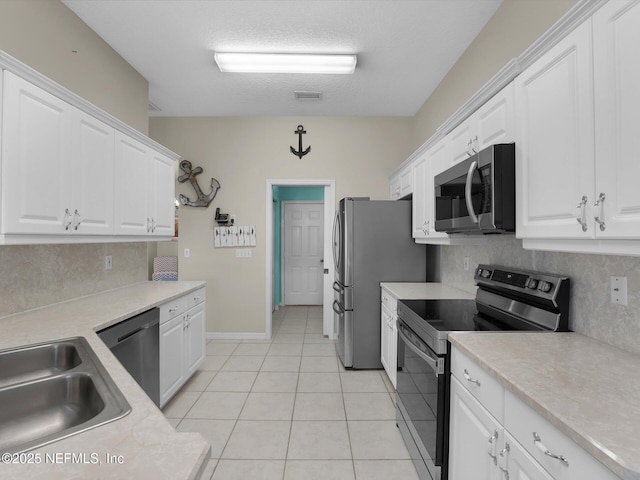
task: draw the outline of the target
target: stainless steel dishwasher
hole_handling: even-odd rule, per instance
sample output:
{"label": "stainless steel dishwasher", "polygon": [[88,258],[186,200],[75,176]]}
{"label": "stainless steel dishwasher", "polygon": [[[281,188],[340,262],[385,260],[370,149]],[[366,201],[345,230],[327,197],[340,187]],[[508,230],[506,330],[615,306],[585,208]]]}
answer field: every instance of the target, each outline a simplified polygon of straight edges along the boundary
{"label": "stainless steel dishwasher", "polygon": [[99,336],[126,369],[158,407],[160,402],[159,371],[159,308],[154,308],[98,332]]}

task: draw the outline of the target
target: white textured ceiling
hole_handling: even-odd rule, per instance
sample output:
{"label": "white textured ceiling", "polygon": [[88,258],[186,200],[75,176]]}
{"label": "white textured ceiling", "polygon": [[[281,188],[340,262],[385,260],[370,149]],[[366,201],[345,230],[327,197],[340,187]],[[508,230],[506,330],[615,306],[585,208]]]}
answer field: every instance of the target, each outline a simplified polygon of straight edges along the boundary
{"label": "white textured ceiling", "polygon": [[[65,4],[149,81],[149,100],[161,110],[150,114],[157,116],[309,115],[376,115],[413,116],[501,4],[501,0],[124,0],[62,0]],[[216,51],[270,51],[290,53],[357,53],[358,61],[355,75],[247,74],[221,73],[214,62],[212,53]],[[323,92],[321,101],[301,101],[294,98],[295,90]]]}

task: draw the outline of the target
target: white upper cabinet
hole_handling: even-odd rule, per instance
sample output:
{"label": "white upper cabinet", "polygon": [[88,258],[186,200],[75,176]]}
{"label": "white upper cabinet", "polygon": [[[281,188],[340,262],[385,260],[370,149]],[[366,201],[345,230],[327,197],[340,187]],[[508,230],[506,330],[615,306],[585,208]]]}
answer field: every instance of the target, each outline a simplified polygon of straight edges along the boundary
{"label": "white upper cabinet", "polygon": [[450,158],[450,166],[458,163],[485,148],[493,144],[514,142],[515,136],[514,83],[510,83],[490,99],[476,111],[448,134],[449,149],[448,154]]}
{"label": "white upper cabinet", "polygon": [[175,206],[174,199],[174,182],[175,168],[173,160],[128,136],[117,131],[115,147],[115,167],[116,175],[115,186],[116,196],[115,221],[117,234],[164,236],[172,236],[174,231]]}
{"label": "white upper cabinet", "polygon": [[412,163],[413,169],[413,181],[415,186],[412,198],[412,235],[414,239],[427,238],[429,233],[429,225],[432,220],[429,214],[430,206],[434,200],[428,197],[427,189],[427,185],[429,181],[429,175],[428,152],[423,154]]}
{"label": "white upper cabinet", "polygon": [[152,221],[151,232],[154,235],[167,236],[173,236],[175,229],[175,162],[166,156],[158,152],[152,151],[151,161],[150,210],[150,217]]}
{"label": "white upper cabinet", "polygon": [[640,3],[633,1],[617,1],[607,3],[593,16],[595,90],[595,156],[596,160],[595,179],[596,186],[591,205],[603,197],[597,206],[592,206],[592,218],[599,217],[594,226],[598,238],[640,238],[640,155],[638,151],[638,141],[640,118]]}
{"label": "white upper cabinet", "polygon": [[390,181],[390,200],[397,200],[405,197],[413,193],[413,177],[412,164],[408,164],[391,176]]}
{"label": "white upper cabinet", "polygon": [[[30,70],[24,72],[12,61],[12,70],[2,70],[0,77],[1,97],[0,218],[0,244],[72,243],[77,242],[130,241],[140,237],[172,237],[174,233],[175,206],[174,201],[176,155],[46,78]],[[0,61],[8,56],[0,51]],[[27,76],[23,79],[17,72]]]}
{"label": "white upper cabinet", "polygon": [[114,197],[113,193],[114,185],[114,166],[113,162],[114,148],[114,136],[115,132],[113,128],[79,110],[75,109],[75,118],[73,124],[74,132],[72,146],[72,167],[69,173],[72,179],[72,204],[74,217],[72,227],[74,232],[83,234],[102,235],[109,235],[114,233]]}
{"label": "white upper cabinet", "polygon": [[587,21],[553,47],[515,79],[516,107],[518,114],[516,142],[517,236],[529,238],[576,238],[593,237],[594,231],[588,220],[594,199],[593,95],[591,33],[591,22]]}
{"label": "white upper cabinet", "polygon": [[150,185],[149,172],[151,171],[150,152],[147,146],[119,132],[116,134],[115,155],[115,164],[116,180],[115,184],[116,200],[115,218],[116,234],[147,235],[151,229],[151,219],[149,213]]}
{"label": "white upper cabinet", "polygon": [[61,234],[69,231],[73,214],[71,202],[71,154],[72,106],[9,72],[5,72],[3,85],[2,174],[2,232],[20,234],[40,233]]}

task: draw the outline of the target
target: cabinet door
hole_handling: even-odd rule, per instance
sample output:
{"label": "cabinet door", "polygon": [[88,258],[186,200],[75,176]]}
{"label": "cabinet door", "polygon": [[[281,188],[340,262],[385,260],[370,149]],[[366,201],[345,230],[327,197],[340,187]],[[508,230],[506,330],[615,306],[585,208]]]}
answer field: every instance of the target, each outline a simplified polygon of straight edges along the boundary
{"label": "cabinet door", "polygon": [[401,183],[400,176],[398,173],[397,175],[390,179],[390,199],[392,200],[396,200],[400,198],[401,198]]}
{"label": "cabinet door", "polygon": [[159,346],[160,364],[160,402],[161,406],[165,404],[182,385],[184,382],[184,331],[183,327],[184,315],[180,315],[168,321],[160,326],[160,342]]}
{"label": "cabinet door", "polygon": [[449,480],[496,480],[501,478],[501,473],[494,459],[499,454],[498,445],[502,444],[503,431],[501,426],[489,413],[460,383],[456,378],[451,377],[451,393],[449,463]]}
{"label": "cabinet door", "polygon": [[151,159],[151,179],[150,216],[152,220],[151,233],[155,235],[166,236],[173,236],[175,231],[175,164],[173,160],[157,152],[153,152]]}
{"label": "cabinet door", "polygon": [[505,440],[502,451],[498,454],[500,467],[505,469],[505,464],[509,475],[509,480],[554,480],[539,463],[535,461],[515,439],[507,432],[505,432]]}
{"label": "cabinet door", "polygon": [[390,327],[392,318],[385,306],[381,306],[381,362],[389,379],[393,382],[393,373],[390,354],[391,354],[391,329]]}
{"label": "cabinet door", "polygon": [[515,118],[514,95],[514,84],[510,83],[482,106],[474,115],[476,118],[477,138],[478,138],[476,146],[478,151],[494,144],[515,142]]}
{"label": "cabinet door", "polygon": [[640,162],[637,143],[640,118],[640,68],[638,45],[640,41],[640,3],[633,1],[607,2],[593,17],[594,39],[594,54],[596,131],[596,196],[605,195],[604,202],[593,209],[593,216],[603,217],[604,231],[597,224],[596,236],[603,238],[640,238]]}
{"label": "cabinet door", "polygon": [[9,72],[4,70],[2,136],[2,233],[19,234],[39,233],[54,234],[70,233],[70,214],[65,212],[72,208],[70,191],[71,179],[70,161],[71,157],[71,106],[63,101]]}
{"label": "cabinet door", "polygon": [[454,165],[466,159],[473,154],[477,152],[477,119],[475,115],[472,115],[454,129],[447,135],[449,146],[449,150],[448,154],[450,163],[446,167]]}
{"label": "cabinet door", "polygon": [[85,234],[109,235],[114,233],[114,144],[115,132],[113,128],[79,110],[74,109],[71,177],[73,181],[72,185],[73,199],[72,204],[74,217],[72,226],[74,233]]}
{"label": "cabinet door", "polygon": [[[522,238],[588,238],[594,235],[593,224],[589,222],[593,200],[594,172],[592,52],[591,43],[591,20],[577,28],[517,77],[515,81],[516,108],[518,115],[516,130],[517,186],[517,235]],[[588,227],[585,233],[577,220],[585,221]],[[579,207],[584,196],[586,200],[583,208]]]}
{"label": "cabinet door", "polygon": [[447,155],[449,150],[447,139],[445,138],[436,143],[427,153],[428,169],[426,183],[426,196],[427,200],[425,208],[427,211],[426,216],[428,220],[429,231],[428,236],[432,239],[446,239],[450,236],[444,232],[439,232],[435,230],[435,199],[434,180],[435,176],[447,169],[450,165],[449,159]]}
{"label": "cabinet door", "polygon": [[413,163],[413,179],[412,214],[412,235],[414,239],[427,238],[429,233],[429,219],[428,215],[430,202],[427,191],[428,171],[427,155],[425,153]]}
{"label": "cabinet door", "polygon": [[145,145],[117,131],[115,146],[115,230],[116,234],[150,235],[150,216],[148,212],[150,176],[149,150]]}
{"label": "cabinet door", "polygon": [[205,303],[202,303],[187,311],[186,315],[185,344],[185,380],[189,378],[196,370],[204,358],[205,352]]}
{"label": "cabinet door", "polygon": [[406,166],[400,173],[400,197],[402,198],[407,196],[413,192],[413,174],[411,165]]}

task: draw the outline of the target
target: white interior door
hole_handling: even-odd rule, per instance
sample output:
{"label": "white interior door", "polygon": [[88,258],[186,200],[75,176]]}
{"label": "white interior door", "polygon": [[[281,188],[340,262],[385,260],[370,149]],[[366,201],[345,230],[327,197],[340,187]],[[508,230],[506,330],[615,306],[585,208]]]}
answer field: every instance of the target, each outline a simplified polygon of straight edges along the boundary
{"label": "white interior door", "polygon": [[324,233],[324,207],[322,202],[283,202],[283,242],[284,252],[283,256],[284,264],[284,305],[321,305],[323,301],[323,291],[324,247],[323,243]]}

